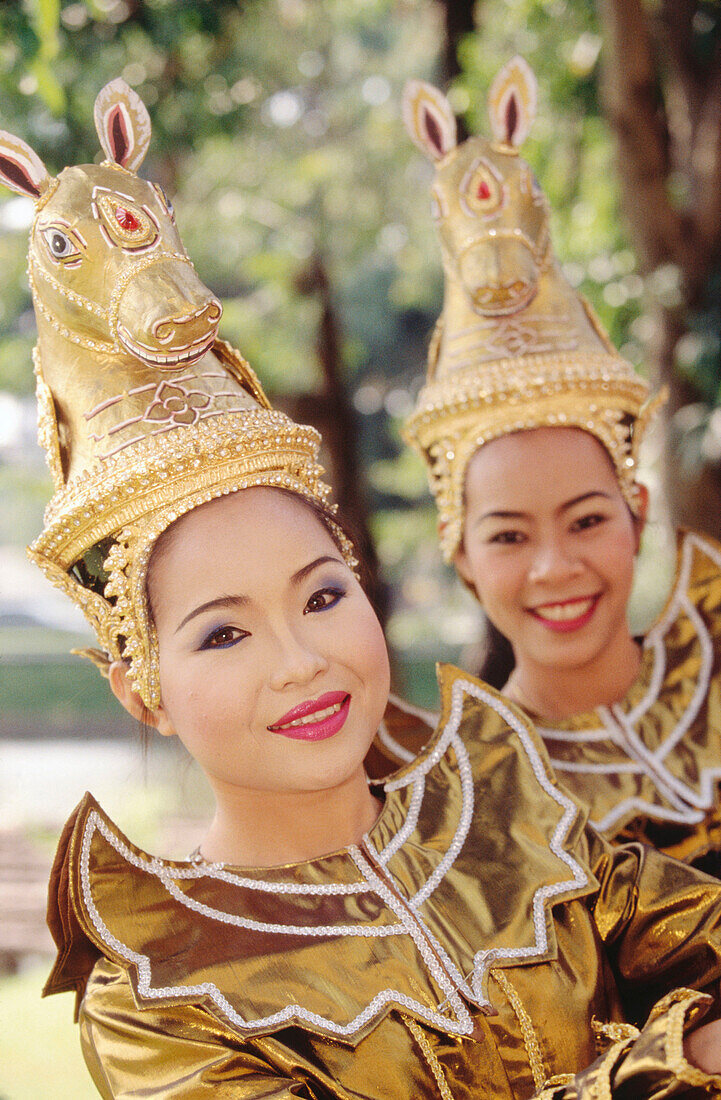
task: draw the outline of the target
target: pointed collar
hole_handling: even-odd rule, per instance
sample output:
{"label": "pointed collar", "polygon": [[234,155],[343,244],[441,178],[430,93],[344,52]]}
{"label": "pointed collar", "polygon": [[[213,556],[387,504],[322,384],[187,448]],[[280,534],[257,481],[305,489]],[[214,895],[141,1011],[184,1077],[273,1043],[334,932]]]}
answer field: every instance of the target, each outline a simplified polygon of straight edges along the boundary
{"label": "pointed collar", "polygon": [[[721,547],[714,540],[691,531],[679,530],[677,538],[677,560],[674,581],[665,606],[645,636],[640,673],[622,700],[610,707],[600,707],[549,726],[537,723],[538,732],[553,748],[552,766],[560,774],[612,776],[624,773],[653,782],[660,801],[652,803],[614,788],[614,797],[598,805],[594,825],[601,831],[617,829],[637,813],[687,826],[699,823],[714,803],[721,767],[705,758],[716,754],[707,752],[694,764],[699,780],[690,784],[673,764],[675,750],[698,728],[707,726],[704,715],[712,679],[719,674],[719,638],[721,634]],[[606,745],[602,759],[596,759],[596,748]]]}
{"label": "pointed collar", "polygon": [[292,1024],[354,1044],[393,1007],[451,1034],[468,1034],[474,1029],[468,1003],[488,1008],[487,977],[491,965],[537,963],[557,955],[550,905],[591,893],[598,885],[573,850],[584,821],[575,803],[553,783],[543,748],[528,724],[494,692],[456,669],[441,669],[442,709],[439,726],[426,749],[385,783],[385,803],[379,819],[359,845],[303,863],[269,869],[241,869],[156,859],[128,841],[89,795],[81,803],[58,853],[51,886],[50,920],[60,953],[45,992],[84,987],[93,950],[127,967],[139,1006],[201,1002],[242,1035],[266,1033]]}

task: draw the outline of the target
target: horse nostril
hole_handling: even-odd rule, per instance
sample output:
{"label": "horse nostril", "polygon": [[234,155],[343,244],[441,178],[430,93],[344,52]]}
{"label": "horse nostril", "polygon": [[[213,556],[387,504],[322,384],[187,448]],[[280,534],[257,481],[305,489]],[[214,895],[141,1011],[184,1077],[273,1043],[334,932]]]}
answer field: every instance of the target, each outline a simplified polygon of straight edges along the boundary
{"label": "horse nostril", "polygon": [[164,343],[172,338],[176,330],[174,322],[169,319],[165,319],[153,325],[153,334],[159,342]]}
{"label": "horse nostril", "polygon": [[212,323],[215,323],[219,321],[222,314],[222,307],[218,301],[212,301],[207,308],[206,313],[207,320]]}

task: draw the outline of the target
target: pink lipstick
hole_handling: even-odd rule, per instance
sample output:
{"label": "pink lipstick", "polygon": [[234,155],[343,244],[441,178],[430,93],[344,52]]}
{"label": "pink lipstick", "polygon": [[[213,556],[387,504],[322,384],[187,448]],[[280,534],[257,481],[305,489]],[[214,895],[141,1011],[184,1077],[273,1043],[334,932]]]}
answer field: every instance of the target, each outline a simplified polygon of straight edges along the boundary
{"label": "pink lipstick", "polygon": [[275,723],[267,727],[269,731],[295,740],[318,741],[332,737],[341,729],[347,718],[349,712],[351,697],[347,692],[335,691],[326,693],[314,700],[308,700],[292,708]]}

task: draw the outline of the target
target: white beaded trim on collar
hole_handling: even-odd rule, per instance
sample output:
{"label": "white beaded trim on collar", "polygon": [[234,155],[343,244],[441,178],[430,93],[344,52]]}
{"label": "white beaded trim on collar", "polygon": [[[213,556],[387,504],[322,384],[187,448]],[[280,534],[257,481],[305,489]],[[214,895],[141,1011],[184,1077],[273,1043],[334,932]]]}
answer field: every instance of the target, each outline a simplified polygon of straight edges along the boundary
{"label": "white beaded trim on collar", "polygon": [[[490,1003],[485,989],[489,969],[505,960],[523,959],[529,962],[545,955],[550,948],[545,906],[551,898],[587,887],[591,881],[586,871],[563,846],[579,811],[575,802],[552,783],[529,730],[510,708],[478,684],[459,676],[453,683],[450,714],[436,746],[411,769],[385,785],[388,792],[409,786],[413,787],[404,825],[382,851],[376,852],[368,835],[362,841],[381,869],[378,873],[355,845],[347,850],[363,879],[356,883],[305,884],[260,881],[235,875],[221,867],[174,866],[157,859],[144,859],[131,850],[111,829],[95,809],[87,816],[81,848],[80,877],[84,906],[102,942],[137,969],[139,996],[152,1000],[176,997],[207,997],[231,1024],[243,1031],[271,1030],[295,1020],[338,1036],[352,1036],[389,1006],[398,1006],[449,1034],[466,1035],[472,1032],[474,1024],[460,993],[484,1007]],[[247,1020],[236,1011],[213,982],[161,988],[153,986],[151,958],[130,948],[111,934],[97,908],[92,893],[89,863],[91,843],[97,830],[128,863],[155,876],[179,903],[210,918],[240,927],[280,935],[388,937],[407,934],[412,938],[428,970],[446,997],[433,1009],[393,989],[380,990],[356,1017],[343,1025],[294,1003],[266,1017]],[[534,943],[522,947],[479,950],[474,957],[474,973],[466,980],[423,921],[420,910],[455,862],[470,829],[474,805],[473,775],[468,753],[458,732],[466,694],[494,709],[518,736],[539,785],[564,811],[549,842],[549,849],[570,869],[572,878],[538,887],[533,896]],[[296,926],[264,923],[216,910],[185,895],[172,880],[203,877],[217,878],[242,888],[288,894],[319,895],[371,892],[380,897],[400,921],[389,925]],[[455,752],[462,791],[462,807],[452,841],[432,875],[410,900],[396,897],[399,886],[386,867],[415,829],[423,799],[426,775],[441,760],[451,746]]]}
{"label": "white beaded trim on collar", "polygon": [[[627,773],[646,776],[670,805],[655,804],[636,796],[620,799],[603,818],[591,822],[601,832],[609,831],[630,812],[638,812],[655,820],[687,825],[699,824],[716,801],[716,786],[721,776],[721,767],[702,769],[696,789],[678,778],[665,766],[664,761],[683,738],[697,717],[707,696],[714,664],[714,644],[704,620],[689,597],[688,590],[694,550],[698,549],[721,569],[721,559],[715,547],[691,531],[683,539],[678,576],[672,595],[664,612],[644,639],[644,647],[653,652],[653,666],[648,688],[640,702],[626,714],[620,705],[596,708],[599,726],[577,731],[537,726],[538,733],[546,740],[578,744],[609,740],[618,746],[630,760],[626,763],[595,763],[551,758],[555,772],[578,774],[608,774]],[[663,687],[666,668],[665,636],[682,612],[694,626],[701,653],[701,667],[691,700],[671,733],[654,752],[646,747],[638,731],[638,724],[656,702]]]}

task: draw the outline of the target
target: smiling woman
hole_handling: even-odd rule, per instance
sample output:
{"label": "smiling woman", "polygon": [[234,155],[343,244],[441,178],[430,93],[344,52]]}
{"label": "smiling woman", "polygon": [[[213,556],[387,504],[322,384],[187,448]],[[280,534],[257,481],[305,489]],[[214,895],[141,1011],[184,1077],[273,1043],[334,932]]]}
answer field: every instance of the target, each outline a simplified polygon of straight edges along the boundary
{"label": "smiling woman", "polygon": [[[271,409],[259,382],[239,353],[215,338],[213,313],[203,309],[209,344],[190,365],[184,348],[170,369],[170,340],[133,359],[107,308],[92,313],[103,343],[86,337],[84,309],[68,309],[84,259],[68,273],[33,231],[38,265],[58,264],[48,285],[54,288],[52,380],[40,383],[44,438],[58,485],[32,556],[93,622],[101,649],[90,653],[126,709],[185,745],[211,782],[217,807],[197,853],[183,861],[148,855],[123,836],[88,793],[72,815],[60,840],[50,882],[48,919],[59,951],[45,993],[75,990],[83,1056],[104,1099],[213,1100],[417,1100],[421,1097],[569,1100],[611,1096],[671,1100],[721,1088],[716,1023],[700,1023],[715,1002],[721,970],[721,885],[680,864],[633,846],[614,850],[584,824],[584,812],[554,780],[536,732],[492,691],[455,669],[441,669],[442,712],[435,732],[409,714],[429,743],[398,770],[373,779],[370,758],[398,741],[387,736],[388,658],[379,624],[355,573],[354,550],[335,517],[317,463],[319,435]],[[5,178],[37,191],[39,226],[54,198],[92,247],[123,251],[107,260],[125,271],[112,308],[146,335],[165,336],[197,316],[197,285],[189,302],[157,252],[136,265],[129,241],[95,232],[108,215],[91,197],[94,172],[119,190],[115,212],[136,192],[150,210],[153,196],[130,169],[150,126],[137,96],[117,81],[99,97],[100,130],[116,166],[83,166],[78,190],[48,183],[23,143],[0,136],[14,167]],[[208,402],[182,403],[179,386]],[[158,401],[176,415],[158,419]]]}
{"label": "smiling woman", "polygon": [[[406,429],[407,440],[423,455],[438,508],[441,549],[485,608],[493,646],[480,672],[536,721],[559,777],[590,809],[592,822],[608,839],[639,839],[721,878],[721,546],[705,536],[679,530],[677,572],[669,602],[644,638],[631,636],[626,609],[649,499],[637,478],[638,450],[658,400],[613,347],[587,303],[567,283],[550,247],[547,202],[517,150],[534,116],[536,81],[523,59],[513,59],[499,75],[489,96],[493,141],[473,137],[457,146],[450,105],[436,89],[413,84],[406,97],[406,120],[413,138],[437,163],[435,193],[446,280],[445,306],[429,356],[428,378]],[[468,203],[472,164],[494,170],[498,185],[486,201]],[[440,114],[443,123],[431,128],[426,120]],[[447,135],[439,150],[434,137]]]}
{"label": "smiling woman", "polygon": [[[591,434],[576,428],[542,428],[508,434],[481,447],[469,462],[465,489],[466,512],[463,540],[454,559],[460,575],[475,592],[494,625],[513,642],[516,663],[503,691],[545,718],[562,719],[577,712],[590,697],[598,704],[611,704],[624,695],[640,671],[641,649],[628,630],[627,611],[645,509],[645,492],[635,515],[627,506],[607,452]],[[523,477],[511,476],[510,471],[523,471]]]}
{"label": "smiling woman", "polygon": [[[251,488],[194,509],[168,529],[155,546],[148,572],[148,590],[160,651],[160,704],[150,715],[150,722],[163,736],[177,736],[207,775],[216,799],[216,815],[203,843],[203,858],[260,866],[305,859],[354,841],[376,820],[379,805],[369,789],[363,764],[387,706],[389,686],[388,656],[380,625],[358,581],[329,530],[305,502],[287,492],[266,488]],[[110,667],[110,684],[118,698],[136,718],[142,716],[143,702],[130,685],[127,666],[120,660]]]}

